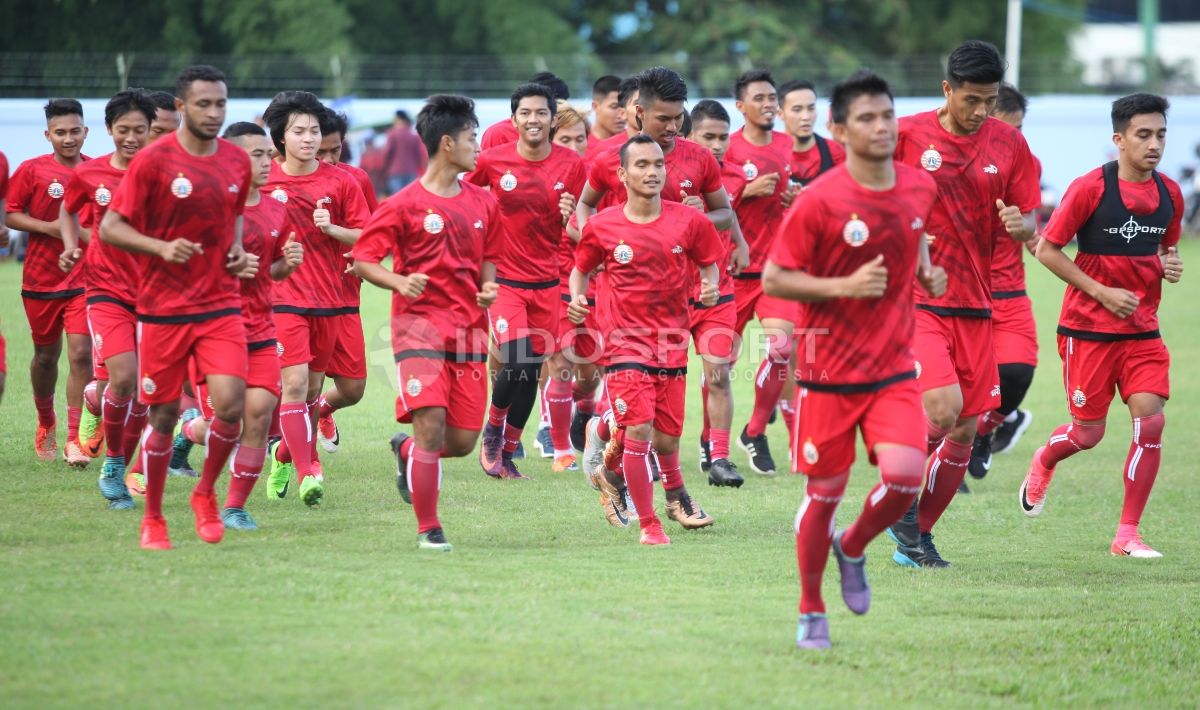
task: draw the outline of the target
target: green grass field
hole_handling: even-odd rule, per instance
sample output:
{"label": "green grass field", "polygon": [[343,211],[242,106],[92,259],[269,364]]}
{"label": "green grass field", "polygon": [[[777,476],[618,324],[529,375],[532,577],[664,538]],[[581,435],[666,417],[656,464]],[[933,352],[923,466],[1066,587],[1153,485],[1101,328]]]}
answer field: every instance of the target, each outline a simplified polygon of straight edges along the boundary
{"label": "green grass field", "polygon": [[[137,549],[139,513],[108,511],[96,488],[97,465],[82,473],[35,461],[31,448],[35,424],[26,370],[31,348],[19,298],[19,265],[0,263],[0,302],[10,373],[0,416],[0,563],[0,705],[5,707],[690,706],[1054,706],[1195,707],[1200,693],[1200,558],[1196,545],[1200,481],[1194,424],[1200,416],[1200,381],[1189,366],[1200,357],[1194,305],[1200,298],[1200,272],[1167,289],[1163,328],[1176,365],[1163,467],[1142,528],[1147,541],[1166,554],[1162,560],[1115,559],[1107,552],[1120,509],[1122,467],[1129,440],[1128,413],[1115,408],[1102,446],[1060,466],[1044,516],[1028,520],[1017,509],[1017,490],[1032,451],[1066,415],[1053,332],[1062,287],[1034,263],[1030,268],[1044,361],[1027,401],[1036,421],[1014,454],[996,457],[991,474],[953,504],[938,531],[939,549],[955,566],[939,572],[894,567],[886,538],[868,549],[875,608],[856,618],[841,604],[834,564],[825,585],[835,649],[822,655],[793,650],[798,588],[791,524],[803,491],[801,477],[752,478],[741,490],[708,488],[696,468],[698,396],[691,392],[683,461],[692,492],[718,522],[710,530],[687,534],[669,523],[674,544],[661,550],[638,546],[636,531],[610,529],[582,475],[552,475],[548,460],[526,460],[531,482],[487,480],[472,458],[447,463],[440,509],[454,553],[417,553],[413,514],[395,493],[388,437],[394,432],[391,358],[386,341],[386,295],[368,287],[363,301],[372,380],[362,404],[339,414],[343,450],[325,457],[326,500],[319,510],[308,510],[295,498],[271,504],[257,490],[250,504],[261,531],[229,534],[219,546],[202,544],[193,532],[186,479],[170,478],[165,505],[176,550],[155,555]],[[844,526],[855,516],[877,472],[859,463],[838,519]],[[737,429],[749,414],[750,384],[744,371],[738,385]],[[784,457],[786,434],[778,423],[770,432],[778,460]]]}

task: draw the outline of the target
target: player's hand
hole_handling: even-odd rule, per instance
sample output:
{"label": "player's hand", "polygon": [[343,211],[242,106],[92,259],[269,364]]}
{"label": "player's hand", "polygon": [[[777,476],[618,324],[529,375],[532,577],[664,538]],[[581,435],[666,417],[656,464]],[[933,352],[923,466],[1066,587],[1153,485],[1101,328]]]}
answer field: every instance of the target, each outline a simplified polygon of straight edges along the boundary
{"label": "player's hand", "polygon": [[680,202],[686,206],[703,211],[704,211],[706,206],[705,203],[701,197],[693,195],[689,196],[685,191],[680,191]]}
{"label": "player's hand", "polygon": [[844,296],[850,298],[864,299],[881,297],[885,292],[887,287],[887,269],[883,262],[883,254],[878,254],[875,258],[859,267],[853,274],[846,278]]}
{"label": "player's hand", "polygon": [[59,260],[59,267],[64,272],[69,272],[82,257],[83,253],[81,247],[68,250],[64,250],[60,255]]}
{"label": "player's hand", "polygon": [[235,243],[227,254],[226,269],[232,274],[241,278],[250,278],[241,276],[248,264],[250,255],[245,251],[242,245]]}
{"label": "player's hand", "polygon": [[401,280],[399,286],[395,291],[406,298],[412,299],[416,299],[423,293],[429,278],[427,274],[421,273],[415,273],[408,275],[399,277]]}
{"label": "player's hand", "polygon": [[936,298],[944,295],[947,289],[948,281],[948,277],[944,268],[940,266],[931,266],[931,267],[919,269],[918,279],[922,285],[930,295]]}
{"label": "player's hand", "polygon": [[560,212],[562,216],[563,226],[567,225],[576,208],[576,200],[575,196],[568,192],[564,192],[560,195],[559,206]]}
{"label": "player's hand", "polygon": [[0,249],[8,248],[10,244],[10,232],[6,225],[0,224]]}
{"label": "player's hand", "polygon": [[296,233],[293,231],[289,233],[282,250],[285,262],[289,269],[294,269],[303,263],[304,251],[303,245],[296,240]]}
{"label": "player's hand", "polygon": [[322,232],[327,234],[332,225],[331,214],[329,210],[319,206],[313,213],[313,221],[315,226],[319,228]]}
{"label": "player's hand", "polygon": [[162,242],[159,248],[159,255],[164,261],[174,264],[185,264],[192,256],[203,253],[202,245],[185,239],[180,238],[167,242]]}
{"label": "player's hand", "polygon": [[998,215],[1007,232],[1011,235],[1025,232],[1027,228],[1023,217],[1019,208],[1015,206],[1006,206],[1002,200],[997,199],[996,204]]}
{"label": "player's hand", "polygon": [[585,294],[577,294],[569,303],[567,309],[567,315],[569,320],[574,324],[579,325],[583,324],[586,318],[590,313]]}
{"label": "player's hand", "polygon": [[932,246],[936,239],[936,236],[926,232],[924,236],[927,244],[928,245]]}
{"label": "player's hand", "polygon": [[1171,283],[1179,283],[1183,270],[1183,263],[1176,247],[1169,247],[1166,254],[1162,258],[1164,270],[1164,279]]}
{"label": "player's hand", "polygon": [[246,253],[246,265],[238,271],[234,272],[234,275],[241,279],[252,279],[257,275],[260,264],[260,260],[258,254]]}
{"label": "player's hand", "polygon": [[1024,243],[1025,247],[1031,255],[1036,255],[1037,246],[1042,239],[1041,235],[1035,232],[1035,233],[1029,240]]}
{"label": "player's hand", "polygon": [[489,308],[496,300],[498,296],[498,284],[494,281],[486,281],[481,285],[481,289],[476,295],[477,305],[482,308]]}
{"label": "player's hand", "polygon": [[760,175],[745,186],[742,193],[742,198],[753,197],[763,197],[772,195],[775,192],[776,186],[781,177],[778,173],[768,173]]}
{"label": "player's hand", "polygon": [[782,205],[787,210],[795,200],[803,191],[804,187],[798,183],[790,183],[788,188],[780,196]]}
{"label": "player's hand", "polygon": [[707,279],[701,279],[700,296],[700,300],[703,305],[710,307],[716,305],[719,298],[719,291],[718,286]]}
{"label": "player's hand", "polygon": [[748,266],[750,258],[748,244],[743,242],[739,244],[735,244],[733,251],[731,252],[728,272],[736,277]]}
{"label": "player's hand", "polygon": [[1104,307],[1119,318],[1124,319],[1131,315],[1139,305],[1140,299],[1137,295],[1125,289],[1104,287],[1098,294],[1097,299]]}

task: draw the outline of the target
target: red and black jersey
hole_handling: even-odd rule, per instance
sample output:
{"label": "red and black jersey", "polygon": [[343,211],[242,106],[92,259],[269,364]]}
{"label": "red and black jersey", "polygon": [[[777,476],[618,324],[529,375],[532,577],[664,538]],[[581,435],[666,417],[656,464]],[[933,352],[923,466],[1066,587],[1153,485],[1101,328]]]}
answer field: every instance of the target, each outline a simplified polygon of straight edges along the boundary
{"label": "red and black jersey", "polygon": [[[1001,223],[996,234],[992,257],[991,290],[993,299],[1000,298],[1012,298],[1024,295],[1026,285],[1023,259],[1026,245],[1012,238]],[[1041,174],[1041,162],[1033,155],[1036,172],[1040,186]]]}
{"label": "red and black jersey", "polygon": [[839,143],[814,134],[813,146],[807,150],[801,151],[792,150],[790,163],[791,171],[790,180],[791,184],[806,185],[828,170],[845,162],[846,155],[844,147]]}
{"label": "red and black jersey", "polygon": [[98,228],[126,171],[111,166],[111,154],[81,164],[75,169],[73,179],[67,185],[64,201],[67,212],[78,215],[81,228],[92,234],[85,256],[86,268],[86,302],[115,301],[132,309],[136,300],[136,278],[139,263],[133,254],[99,240]]}
{"label": "red and black jersey", "polygon": [[487,150],[507,144],[516,142],[519,138],[519,133],[512,121],[511,117],[503,119],[488,127],[484,132],[480,142],[481,150]]}
{"label": "red and black jersey", "polygon": [[[676,138],[673,149],[665,155],[666,181],[661,195],[664,201],[681,202],[684,194],[691,196],[702,196],[719,191],[722,187],[720,166],[710,152],[698,144],[681,138]],[[627,199],[627,190],[618,177],[617,170],[620,166],[620,145],[625,145],[623,140],[618,148],[601,154],[591,164],[588,175],[588,182],[594,190],[612,196],[612,205],[623,205]],[[609,204],[602,201],[598,209]]]}
{"label": "red and black jersey", "polygon": [[275,339],[274,320],[272,316],[272,292],[275,285],[270,275],[271,265],[283,256],[282,249],[291,230],[287,224],[287,210],[283,204],[270,198],[266,192],[262,192],[256,205],[245,207],[243,223],[243,247],[248,254],[256,254],[259,258],[259,270],[253,279],[240,279],[241,293],[241,310],[246,329],[247,342],[252,347]]}
{"label": "red and black jersey", "polygon": [[762,272],[784,212],[782,196],[789,188],[790,165],[792,138],[786,134],[778,131],[772,132],[772,142],[765,146],[754,145],[744,137],[744,129],[730,135],[729,149],[724,157],[725,163],[742,169],[747,182],[753,181],[762,175],[774,173],[780,175],[772,194],[758,197],[743,197],[738,201],[737,212],[739,224],[750,249],[750,262],[744,275],[751,277]]}
{"label": "red and black jersey", "polygon": [[[56,160],[52,153],[24,161],[13,174],[8,187],[6,212],[11,213],[24,213],[36,219],[49,222],[57,222],[67,186],[73,177],[74,169],[63,165]],[[86,280],[86,263],[81,261],[67,274],[59,268],[58,261],[63,249],[62,239],[40,233],[31,233],[28,240],[23,270],[22,295],[38,298],[70,297],[83,293]],[[81,244],[81,248],[86,252],[87,244]]]}

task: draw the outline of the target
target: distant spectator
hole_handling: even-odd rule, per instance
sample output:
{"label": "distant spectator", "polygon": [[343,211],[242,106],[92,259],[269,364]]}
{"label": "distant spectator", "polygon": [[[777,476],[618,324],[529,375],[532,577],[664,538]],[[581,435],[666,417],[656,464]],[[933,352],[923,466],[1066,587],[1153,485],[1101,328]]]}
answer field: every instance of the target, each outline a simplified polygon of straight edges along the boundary
{"label": "distant spectator", "polygon": [[388,132],[384,158],[387,175],[387,194],[394,194],[418,178],[424,171],[427,161],[427,155],[423,144],[412,128],[412,122],[406,111],[398,110],[395,114],[393,128]]}

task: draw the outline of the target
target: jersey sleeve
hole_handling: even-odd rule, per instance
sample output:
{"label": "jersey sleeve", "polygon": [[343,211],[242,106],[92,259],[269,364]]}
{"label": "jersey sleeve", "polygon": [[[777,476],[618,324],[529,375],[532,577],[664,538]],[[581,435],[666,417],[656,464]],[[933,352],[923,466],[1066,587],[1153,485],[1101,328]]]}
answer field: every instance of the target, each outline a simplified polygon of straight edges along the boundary
{"label": "jersey sleeve", "polygon": [[823,220],[819,201],[811,192],[802,192],[792,208],[787,212],[781,224],[770,255],[770,261],[785,269],[792,270],[805,270],[810,266],[812,257],[812,244]]}
{"label": "jersey sleeve", "polygon": [[31,197],[30,191],[31,175],[32,171],[26,162],[17,168],[12,177],[8,187],[6,213],[17,213],[26,211]]}
{"label": "jersey sleeve", "polygon": [[65,187],[64,192],[63,204],[68,213],[79,215],[89,203],[91,198],[87,184],[76,175]]}
{"label": "jersey sleeve", "polygon": [[342,227],[349,229],[363,229],[369,221],[372,213],[368,207],[367,202],[360,187],[352,177],[346,174],[346,178],[343,182],[343,202],[344,208],[342,218],[343,222]]}
{"label": "jersey sleeve", "polygon": [[591,221],[584,226],[580,242],[576,245],[575,256],[575,268],[584,273],[590,273],[604,262],[604,253]]}
{"label": "jersey sleeve", "polygon": [[251,189],[257,189],[252,186],[252,170],[249,156],[242,150],[237,151],[244,159],[240,166],[240,170],[242,178],[240,182],[240,188],[237,202],[234,209],[235,215],[243,215],[245,211],[245,204]]}
{"label": "jersey sleeve", "polygon": [[602,155],[593,162],[588,172],[587,183],[597,192],[603,194],[615,190],[616,174],[610,159],[610,154],[606,153]]}
{"label": "jersey sleeve", "polygon": [[1094,173],[1080,177],[1073,181],[1066,191],[1059,205],[1052,214],[1042,234],[1043,238],[1061,247],[1070,242],[1097,207],[1103,191],[1102,177],[1098,180]]}
{"label": "jersey sleeve", "polygon": [[1018,206],[1022,213],[1033,212],[1041,206],[1040,171],[1024,137],[1018,134],[1014,144],[1013,171],[1005,191],[1005,204]]}
{"label": "jersey sleeve", "polygon": [[151,179],[153,161],[138,161],[134,160],[130,165],[124,177],[114,194],[108,210],[116,212],[126,219],[132,227],[140,231],[142,223],[141,216],[145,212],[140,208],[145,196],[149,191],[148,185]]}
{"label": "jersey sleeve", "polygon": [[704,155],[702,159],[703,169],[700,188],[702,193],[706,195],[716,192],[724,187],[721,178],[721,169],[714,156],[709,151],[703,150]]}
{"label": "jersey sleeve", "polygon": [[483,260],[496,265],[503,255],[507,241],[507,233],[497,200],[488,193],[484,193],[487,202],[488,218],[488,227],[483,250]]}
{"label": "jersey sleeve", "polygon": [[1174,210],[1174,215],[1162,242],[1162,247],[1166,248],[1178,245],[1182,232],[1182,219],[1185,213],[1184,200],[1180,186],[1174,181],[1167,182],[1168,191]]}
{"label": "jersey sleeve", "polygon": [[710,220],[702,215],[697,215],[691,218],[690,233],[688,252],[689,256],[696,265],[702,268],[718,263],[723,257],[723,247],[718,233]]}
{"label": "jersey sleeve", "polygon": [[9,165],[6,156],[0,151],[0,201],[4,201],[6,197],[9,180]]}
{"label": "jersey sleeve", "polygon": [[393,251],[393,247],[400,249],[400,235],[402,231],[402,217],[392,204],[385,203],[381,209],[372,217],[351,249],[351,254],[355,260],[372,263],[379,263]]}
{"label": "jersey sleeve", "polygon": [[585,164],[581,158],[573,162],[572,166],[567,179],[565,182],[568,192],[577,198],[582,194],[583,187],[587,181],[587,173]]}
{"label": "jersey sleeve", "polygon": [[465,180],[470,183],[483,187],[489,187],[490,181],[487,160],[482,152],[477,159],[475,169],[465,176]]}

